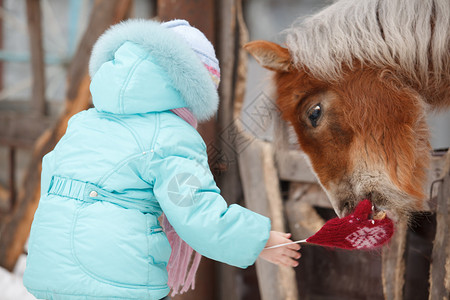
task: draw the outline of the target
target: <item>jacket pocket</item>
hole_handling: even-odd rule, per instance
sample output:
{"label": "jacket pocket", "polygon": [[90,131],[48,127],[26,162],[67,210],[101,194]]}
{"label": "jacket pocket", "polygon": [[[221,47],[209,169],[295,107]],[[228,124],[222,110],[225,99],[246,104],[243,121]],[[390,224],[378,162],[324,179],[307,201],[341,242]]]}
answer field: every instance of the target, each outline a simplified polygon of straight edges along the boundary
{"label": "jacket pocket", "polygon": [[74,257],[85,273],[100,281],[112,283],[116,285],[147,286],[164,286],[167,282],[167,274],[164,261],[160,261],[161,257],[152,253],[151,249],[155,249],[160,245],[152,245],[155,247],[149,247],[148,228],[147,216],[137,210],[122,208],[107,202],[97,202],[92,204],[86,203],[79,208],[74,221],[71,239],[72,248]]}

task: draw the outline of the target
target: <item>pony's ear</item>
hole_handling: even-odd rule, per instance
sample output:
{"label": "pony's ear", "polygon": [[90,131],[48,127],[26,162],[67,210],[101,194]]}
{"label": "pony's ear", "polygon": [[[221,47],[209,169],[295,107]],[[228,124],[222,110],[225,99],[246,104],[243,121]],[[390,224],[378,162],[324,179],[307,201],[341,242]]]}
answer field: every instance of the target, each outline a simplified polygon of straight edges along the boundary
{"label": "pony's ear", "polygon": [[288,50],[275,43],[267,41],[258,40],[250,42],[244,45],[243,48],[249,52],[256,60],[263,67],[273,71],[284,72],[289,72],[292,66],[291,63],[291,57]]}

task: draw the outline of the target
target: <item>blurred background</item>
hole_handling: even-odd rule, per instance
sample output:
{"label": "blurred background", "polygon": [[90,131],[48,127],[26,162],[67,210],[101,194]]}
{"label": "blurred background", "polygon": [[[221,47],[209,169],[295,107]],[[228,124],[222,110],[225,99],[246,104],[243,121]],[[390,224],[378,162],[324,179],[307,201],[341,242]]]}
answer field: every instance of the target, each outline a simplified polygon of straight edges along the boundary
{"label": "blurred background", "polygon": [[[211,167],[227,202],[243,204],[271,217],[275,212],[265,209],[266,202],[251,202],[248,182],[240,156],[259,143],[272,144],[280,120],[273,99],[269,72],[263,69],[240,49],[245,41],[263,39],[283,44],[282,31],[298,18],[311,14],[332,2],[328,0],[213,0],[195,1],[164,0],[0,0],[0,299],[33,299],[20,284],[26,258],[26,242],[34,211],[38,202],[41,157],[51,150],[64,132],[67,120],[71,115],[90,107],[89,82],[87,67],[91,47],[99,35],[109,26],[127,18],[156,18],[162,21],[178,18],[184,18],[201,30],[214,44],[220,60],[222,79],[220,90],[221,102],[217,118],[203,125],[199,129],[207,144]],[[305,246],[300,265],[295,271],[266,266],[262,263],[242,271],[204,258],[197,279],[196,289],[173,299],[383,299],[382,252],[356,253]],[[281,229],[293,232],[295,238],[303,238],[315,229],[300,219],[306,217],[321,222],[335,216],[324,194],[306,166],[299,164],[298,171],[300,179],[296,182],[274,175],[281,202]],[[411,246],[402,252],[400,261],[415,261],[416,272],[407,268],[404,282],[384,289],[400,289],[405,299],[428,299],[428,287],[429,257],[435,230],[434,214],[430,213],[418,219],[406,236]],[[434,149],[448,148],[450,144],[450,113],[430,113],[431,143]],[[287,128],[288,147],[298,150]],[[303,214],[292,212],[304,209]]]}

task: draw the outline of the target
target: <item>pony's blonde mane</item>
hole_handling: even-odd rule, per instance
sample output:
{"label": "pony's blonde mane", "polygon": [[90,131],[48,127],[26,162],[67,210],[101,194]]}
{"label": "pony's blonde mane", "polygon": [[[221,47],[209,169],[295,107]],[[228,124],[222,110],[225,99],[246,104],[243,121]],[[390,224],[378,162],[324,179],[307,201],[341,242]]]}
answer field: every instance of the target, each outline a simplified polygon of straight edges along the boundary
{"label": "pony's blonde mane", "polygon": [[337,81],[342,77],[344,67],[353,68],[355,62],[376,67],[390,67],[405,76],[411,81],[421,84],[425,84],[432,79],[435,83],[450,74],[450,44],[449,40],[450,20],[450,0],[341,0],[301,22],[297,21],[291,28],[286,30],[286,43],[296,66],[304,69],[317,78],[329,81]]}

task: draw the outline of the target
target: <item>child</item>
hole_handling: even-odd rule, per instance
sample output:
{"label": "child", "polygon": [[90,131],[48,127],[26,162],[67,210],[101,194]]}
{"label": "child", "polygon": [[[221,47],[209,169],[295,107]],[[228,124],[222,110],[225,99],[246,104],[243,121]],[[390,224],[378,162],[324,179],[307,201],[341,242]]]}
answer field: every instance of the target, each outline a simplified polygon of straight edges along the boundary
{"label": "child", "polygon": [[299,264],[293,259],[299,258],[298,245],[263,250],[265,246],[289,242],[290,235],[270,230],[269,219],[237,205],[227,206],[209,171],[205,144],[195,129],[197,119],[202,122],[216,114],[218,103],[217,87],[219,80],[219,66],[212,46],[203,34],[181,19],[165,23],[141,20],[130,20],[114,26],[102,35],[94,47],[89,67],[92,80],[91,91],[95,108],[84,111],[71,118],[65,135],[51,152],[44,157],[42,169],[41,198],[30,233],[29,252],[24,282],[29,291],[39,299],[161,299],[169,293],[167,265],[172,250],[157,218],[163,213],[180,237],[202,255],[243,269],[253,264],[258,256],[274,263],[292,266]]}

